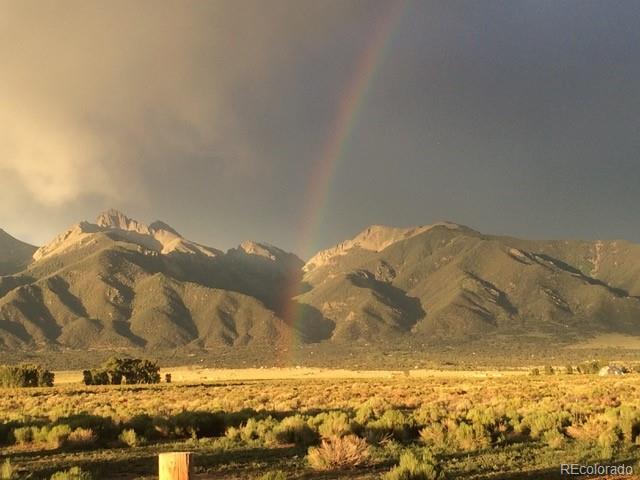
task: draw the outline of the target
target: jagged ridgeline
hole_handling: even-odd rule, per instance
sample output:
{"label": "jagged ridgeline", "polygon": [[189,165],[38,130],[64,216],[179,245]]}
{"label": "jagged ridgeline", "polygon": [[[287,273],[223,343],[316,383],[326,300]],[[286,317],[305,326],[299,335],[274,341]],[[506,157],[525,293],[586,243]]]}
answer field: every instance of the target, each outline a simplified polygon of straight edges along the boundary
{"label": "jagged ridgeline", "polygon": [[493,337],[521,343],[533,338],[565,343],[604,333],[640,334],[640,246],[622,241],[533,241],[486,235],[451,222],[405,229],[373,225],[352,239],[315,255],[305,264],[293,254],[264,243],[246,242],[226,252],[191,241],[163,222],[141,223],[113,210],[100,214],[94,223],[80,222],[38,250],[0,231],[0,349],[25,350],[40,348],[101,349],[194,347],[208,349],[240,345],[271,348],[283,342],[320,342],[347,345],[351,342],[371,343],[410,339],[423,342]]}
{"label": "jagged ridgeline", "polygon": [[224,345],[273,344],[289,333],[289,327],[277,314],[286,308],[282,294],[291,282],[298,282],[303,261],[271,245],[246,242],[225,253],[189,240],[161,221],[145,225],[112,210],[101,214],[94,223],[81,222],[60,235],[48,244],[32,252],[32,259],[26,268],[0,278],[0,345],[6,349],[58,346],[76,349],[101,348],[171,348],[186,345],[208,348]]}

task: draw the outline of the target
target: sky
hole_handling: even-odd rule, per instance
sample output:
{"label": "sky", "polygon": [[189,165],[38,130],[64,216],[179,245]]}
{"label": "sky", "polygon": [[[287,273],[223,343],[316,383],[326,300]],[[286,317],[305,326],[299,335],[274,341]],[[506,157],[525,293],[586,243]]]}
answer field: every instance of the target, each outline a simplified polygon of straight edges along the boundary
{"label": "sky", "polygon": [[640,3],[634,1],[362,0],[141,0],[137,1],[49,0],[0,0],[0,229],[39,246],[82,219],[93,220],[99,212],[112,206],[145,223],[161,219],[191,239],[223,250],[248,239],[269,242],[305,257],[352,236],[372,223],[406,227],[450,220],[485,232],[535,238],[626,239],[640,243]]}

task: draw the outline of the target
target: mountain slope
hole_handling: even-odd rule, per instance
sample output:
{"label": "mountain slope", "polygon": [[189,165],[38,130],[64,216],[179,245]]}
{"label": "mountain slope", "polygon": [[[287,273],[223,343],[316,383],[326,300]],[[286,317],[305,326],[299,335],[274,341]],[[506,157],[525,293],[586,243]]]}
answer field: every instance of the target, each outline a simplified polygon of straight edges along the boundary
{"label": "mountain slope", "polygon": [[483,338],[523,345],[533,340],[554,344],[566,344],[603,333],[640,334],[640,246],[626,242],[536,241],[486,235],[464,226],[447,222],[405,229],[375,225],[333,248],[317,253],[305,264],[296,256],[269,244],[247,241],[225,252],[188,240],[163,221],[146,225],[112,209],[99,215],[95,222],[80,222],[38,250],[6,236],[0,236],[0,258],[10,258],[14,266],[0,276],[0,348],[7,350],[145,348],[155,350],[182,348],[215,350],[220,348],[247,346],[267,353],[290,344],[292,338],[308,343],[323,342],[343,350],[354,344],[371,345],[444,344]]}
{"label": "mountain slope", "polygon": [[17,272],[27,265],[36,249],[36,247],[20,241],[16,239],[0,228],[0,276]]}
{"label": "mountain slope", "polygon": [[275,315],[281,299],[271,291],[289,283],[291,274],[296,275],[303,263],[296,257],[270,246],[248,242],[227,253],[189,241],[161,221],[147,226],[113,210],[98,216],[96,223],[82,222],[39,249],[27,268],[15,275],[0,277],[0,345],[10,349],[42,347],[95,348],[171,348],[188,345],[205,348],[238,345],[274,345],[289,335],[291,328]]}
{"label": "mountain slope", "polygon": [[612,331],[640,334],[640,299],[637,295],[640,275],[640,247],[622,242],[535,242],[483,235],[466,227],[441,224],[410,230],[419,233],[399,237],[396,229],[376,228],[377,241],[381,249],[356,241],[369,233],[370,228],[356,237],[347,251],[340,248],[318,253],[305,267],[304,281],[312,288],[298,297],[299,301],[315,307],[336,324],[332,339],[338,341],[371,340],[371,332],[378,332],[383,325],[384,336],[409,334],[428,340],[466,338],[489,335],[542,336],[558,341],[565,341],[591,334]]}

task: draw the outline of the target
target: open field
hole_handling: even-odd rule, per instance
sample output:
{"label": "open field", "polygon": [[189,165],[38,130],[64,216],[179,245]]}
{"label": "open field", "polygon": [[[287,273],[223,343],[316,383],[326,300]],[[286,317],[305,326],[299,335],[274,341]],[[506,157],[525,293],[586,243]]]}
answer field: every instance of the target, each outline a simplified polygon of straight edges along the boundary
{"label": "open field", "polygon": [[[182,366],[184,367],[166,368],[160,370],[162,379],[167,373],[171,374],[173,383],[184,383],[239,380],[284,380],[307,379],[374,379],[397,378],[401,377],[421,379],[430,378],[489,378],[511,376],[521,376],[529,373],[527,369],[470,371],[466,370],[452,370],[448,371],[432,369],[396,370],[359,370],[337,369],[303,367],[291,368],[276,368],[219,369]],[[56,385],[77,384],[82,383],[82,372],[78,370],[55,371]]]}
{"label": "open field", "polygon": [[349,345],[339,344],[298,345],[287,350],[262,349],[238,346],[210,350],[154,349],[145,350],[127,349],[100,349],[88,351],[74,350],[2,351],[2,364],[37,363],[55,371],[84,369],[97,367],[113,357],[140,357],[155,361],[163,368],[183,370],[185,365],[190,365],[189,369],[209,368],[217,371],[274,370],[279,375],[298,366],[318,370],[335,370],[336,365],[349,372],[422,370],[437,371],[510,371],[548,364],[556,366],[573,365],[596,359],[602,364],[617,362],[629,365],[637,363],[640,358],[640,343],[637,337],[625,335],[601,335],[581,342],[558,345],[549,337],[534,338],[528,336],[526,344],[514,343],[511,338],[493,337],[471,342],[442,342],[425,345],[420,342],[414,343],[395,344],[390,341],[383,345],[354,343]]}
{"label": "open field", "polygon": [[571,345],[570,348],[577,349],[588,349],[586,350],[613,348],[620,349],[636,350],[640,349],[640,337],[636,336],[611,333],[599,335],[587,340]]}
{"label": "open field", "polygon": [[[158,451],[188,450],[194,452],[199,478],[258,479],[268,472],[281,475],[266,478],[306,479],[461,478],[480,479],[560,478],[560,463],[624,463],[633,466],[640,457],[640,376],[606,377],[575,375],[528,376],[522,371],[446,372],[426,371],[394,372],[358,372],[306,369],[217,371],[184,367],[169,369],[178,383],[143,386],[84,386],[68,383],[51,388],[3,390],[0,395],[0,465],[8,459],[16,478],[48,479],[53,472],[79,465],[95,478],[154,479]],[[433,476],[415,477],[388,476],[401,457],[431,471]],[[342,447],[357,452],[346,464],[335,459]],[[78,373],[59,374],[59,381],[71,382]]]}

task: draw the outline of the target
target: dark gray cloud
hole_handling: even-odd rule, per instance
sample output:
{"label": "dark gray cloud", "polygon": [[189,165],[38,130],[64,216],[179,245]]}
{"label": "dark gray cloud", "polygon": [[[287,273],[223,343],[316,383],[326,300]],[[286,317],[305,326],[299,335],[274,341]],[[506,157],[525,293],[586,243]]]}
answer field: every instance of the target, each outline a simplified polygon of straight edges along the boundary
{"label": "dark gray cloud", "polygon": [[[0,228],[39,244],[67,226],[112,205],[149,222],[159,216],[193,239],[224,249],[246,238],[270,241],[286,248],[295,248],[313,167],[329,135],[342,97],[357,64],[390,9],[390,1],[169,1],[113,2],[0,0]],[[640,6],[634,2],[518,2],[409,2],[373,80],[332,181],[314,242],[303,254],[345,238],[371,223],[406,225],[450,219],[487,231],[535,237],[624,238],[640,241],[640,230],[635,209],[639,203],[640,97]]]}

